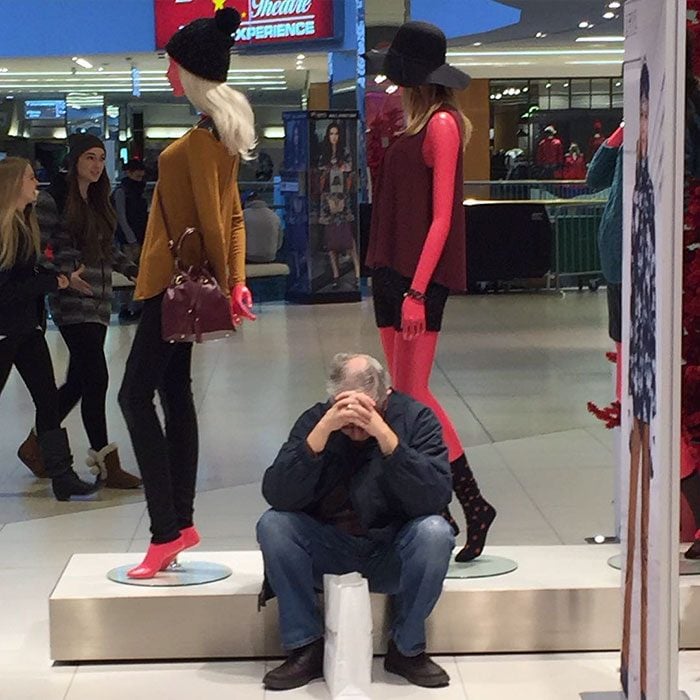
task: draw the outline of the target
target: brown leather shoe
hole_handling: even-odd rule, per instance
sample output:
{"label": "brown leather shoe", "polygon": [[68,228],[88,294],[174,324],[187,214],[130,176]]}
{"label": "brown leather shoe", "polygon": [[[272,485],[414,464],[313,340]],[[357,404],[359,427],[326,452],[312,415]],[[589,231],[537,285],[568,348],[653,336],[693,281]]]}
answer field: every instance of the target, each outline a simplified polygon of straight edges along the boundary
{"label": "brown leather shoe", "polygon": [[287,690],[304,686],[312,680],[323,677],[324,642],[322,638],[310,644],[300,648],[292,650],[284,663],[267,673],[263,679],[264,688],[272,690]]}
{"label": "brown leather shoe", "polygon": [[141,479],[124,471],[121,466],[116,443],[111,443],[99,451],[88,450],[88,457],[86,461],[91,470],[107,488],[122,489],[132,489],[139,488],[142,483]]}
{"label": "brown leather shoe", "polygon": [[32,472],[38,478],[49,478],[49,474],[46,471],[43,458],[36,433],[32,430],[24,442],[20,446],[17,453],[19,458]]}
{"label": "brown leather shoe", "polygon": [[415,685],[434,688],[448,686],[450,681],[449,675],[424,652],[416,656],[410,657],[401,654],[392,640],[390,639],[384,663],[385,671],[401,676]]}

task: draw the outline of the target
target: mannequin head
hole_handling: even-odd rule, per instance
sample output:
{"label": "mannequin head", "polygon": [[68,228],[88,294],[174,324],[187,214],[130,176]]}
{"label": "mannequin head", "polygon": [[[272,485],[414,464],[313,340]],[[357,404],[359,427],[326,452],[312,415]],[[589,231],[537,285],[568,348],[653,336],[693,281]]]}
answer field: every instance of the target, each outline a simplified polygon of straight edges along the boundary
{"label": "mannequin head", "polygon": [[216,11],[214,17],[199,18],[180,28],[170,39],[165,47],[170,59],[167,76],[176,96],[185,96],[198,111],[209,116],[213,120],[220,139],[232,155],[238,155],[247,160],[252,159],[251,152],[256,144],[253,112],[245,96],[226,85],[235,33],[241,23],[241,16],[235,8],[225,7]]}
{"label": "mannequin head", "polygon": [[194,75],[180,65],[179,74],[184,94],[198,111],[211,117],[215,124],[221,140],[232,155],[239,155],[245,160],[251,160],[256,141],[253,111],[245,95],[233,89],[224,83],[213,82]]}
{"label": "mannequin head", "polygon": [[461,118],[463,143],[464,149],[468,145],[472,132],[472,125],[464,113],[457,99],[455,92],[452,88],[434,84],[428,84],[413,88],[404,88],[401,93],[402,104],[407,117],[408,126],[404,132],[411,135],[419,133],[427,124],[434,113],[444,106],[448,106],[457,111]]}
{"label": "mannequin head", "polygon": [[180,75],[180,68],[176,61],[173,58],[169,57],[169,66],[166,74],[172,89],[174,96],[179,97],[185,96],[185,92],[182,83]]}
{"label": "mannequin head", "polygon": [[572,143],[569,149],[569,153],[572,157],[577,158],[581,156],[581,152],[580,148],[577,143]]}

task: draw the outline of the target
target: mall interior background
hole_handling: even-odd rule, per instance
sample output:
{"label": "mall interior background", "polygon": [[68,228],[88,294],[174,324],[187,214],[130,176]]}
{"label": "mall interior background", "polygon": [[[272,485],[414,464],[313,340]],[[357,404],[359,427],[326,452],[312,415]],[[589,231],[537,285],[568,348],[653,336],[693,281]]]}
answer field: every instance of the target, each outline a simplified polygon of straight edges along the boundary
{"label": "mall interior background", "polygon": [[[604,287],[596,247],[596,232],[607,194],[592,194],[578,173],[568,178],[563,158],[553,166],[540,145],[552,125],[565,155],[576,142],[585,161],[622,120],[623,7],[607,0],[430,1],[426,0],[315,0],[320,12],[333,8],[334,29],[325,38],[237,48],[228,82],[246,94],[255,111],[261,156],[241,170],[241,192],[258,191],[282,217],[288,238],[272,275],[249,276],[259,318],[229,343],[199,347],[195,364],[196,397],[202,418],[202,452],[198,504],[199,522],[207,550],[255,549],[254,523],[263,507],[258,480],[299,411],[322,395],[324,371],[335,351],[356,350],[381,355],[365,279],[355,287],[350,256],[341,256],[344,284],[332,290],[311,207],[301,222],[306,251],[291,248],[292,230],[300,225],[290,205],[299,189],[313,192],[311,159],[301,169],[290,162],[284,114],[314,110],[322,121],[337,111],[357,110],[356,235],[362,256],[372,168],[371,151],[400,99],[389,84],[358,74],[357,47],[363,42],[367,49],[388,43],[410,7],[412,17],[437,23],[449,36],[448,60],[472,75],[472,85],[459,98],[476,130],[464,160],[467,225],[473,245],[470,266],[471,294],[451,298],[431,386],[453,418],[484,491],[492,495],[499,512],[489,544],[497,546],[584,545],[586,536],[617,534],[615,436],[587,411],[589,400],[605,406],[613,397]],[[167,58],[157,47],[156,8],[174,3],[147,0],[51,2],[2,0],[0,13],[0,155],[21,155],[35,162],[44,183],[56,176],[66,152],[66,135],[84,129],[107,139],[110,176],[116,184],[127,158],[143,157],[152,184],[157,176],[157,154],[197,120],[190,106],[171,96],[165,76]],[[102,493],[98,501],[58,505],[14,457],[31,421],[31,401],[15,375],[1,398],[0,553],[6,568],[0,575],[0,592],[15,603],[0,614],[0,675],[15,685],[13,700],[28,697],[80,699],[124,691],[136,682],[173,698],[172,682],[192,692],[212,692],[204,681],[216,680],[222,688],[235,675],[254,698],[263,666],[151,665],[52,668],[48,656],[46,599],[68,556],[75,552],[142,552],[148,537],[142,494]],[[451,676],[462,679],[465,697],[500,698],[495,676],[511,674],[523,698],[578,698],[581,692],[616,689],[616,656],[450,659]],[[114,318],[108,337],[111,378],[108,421],[127,463],[135,464],[115,396],[134,329]],[[59,377],[65,369],[66,353],[52,325],[47,333]],[[84,453],[79,415],[66,422],[79,454]],[[696,660],[685,666],[686,689],[697,685]],[[357,9],[363,5],[366,29],[358,39]],[[386,685],[386,698],[405,693],[406,687]],[[293,289],[300,276],[309,285]]]}

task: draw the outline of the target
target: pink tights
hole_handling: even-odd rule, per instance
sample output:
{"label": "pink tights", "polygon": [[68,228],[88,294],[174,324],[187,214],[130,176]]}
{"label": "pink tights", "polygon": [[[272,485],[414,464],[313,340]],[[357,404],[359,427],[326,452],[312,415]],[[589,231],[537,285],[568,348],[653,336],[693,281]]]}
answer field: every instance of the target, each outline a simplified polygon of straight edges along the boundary
{"label": "pink tights", "polygon": [[438,332],[427,332],[412,341],[404,340],[400,331],[388,327],[379,329],[382,344],[394,388],[425,404],[433,410],[442,426],[444,439],[448,449],[450,463],[465,453],[460,439],[449,417],[430,390],[429,381],[437,346]]}

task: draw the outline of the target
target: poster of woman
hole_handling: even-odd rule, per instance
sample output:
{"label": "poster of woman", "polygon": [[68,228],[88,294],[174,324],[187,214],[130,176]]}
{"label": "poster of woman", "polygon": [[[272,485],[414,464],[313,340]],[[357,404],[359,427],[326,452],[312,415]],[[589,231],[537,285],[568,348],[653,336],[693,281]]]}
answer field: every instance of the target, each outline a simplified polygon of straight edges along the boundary
{"label": "poster of woman", "polygon": [[315,202],[317,228],[316,235],[312,237],[316,245],[316,267],[314,274],[316,291],[350,291],[359,289],[360,266],[357,242],[357,119],[354,112],[339,113],[316,113],[311,123],[312,132],[311,161],[313,169],[310,174]]}

